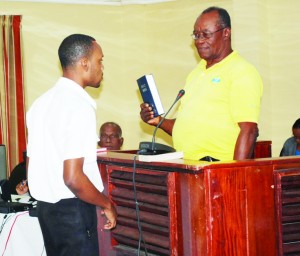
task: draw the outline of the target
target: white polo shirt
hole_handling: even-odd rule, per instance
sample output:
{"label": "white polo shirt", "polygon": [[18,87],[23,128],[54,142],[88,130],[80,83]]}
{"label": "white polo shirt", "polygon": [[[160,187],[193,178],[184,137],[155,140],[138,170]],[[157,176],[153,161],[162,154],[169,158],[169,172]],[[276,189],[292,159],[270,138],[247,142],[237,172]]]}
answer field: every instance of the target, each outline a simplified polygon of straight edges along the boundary
{"label": "white polo shirt", "polygon": [[103,191],[103,185],[97,163],[96,151],[98,138],[96,128],[96,118],[95,114],[96,104],[94,101],[82,87],[73,81],[63,77],[61,77],[54,87],[38,98],[32,105],[27,113],[28,142],[27,149],[27,154],[30,159],[28,170],[28,179],[31,195],[38,200],[53,203],[63,199],[76,197],[64,183],[63,176],[63,166],[64,160],[84,157],[84,162],[83,171],[99,191]]}

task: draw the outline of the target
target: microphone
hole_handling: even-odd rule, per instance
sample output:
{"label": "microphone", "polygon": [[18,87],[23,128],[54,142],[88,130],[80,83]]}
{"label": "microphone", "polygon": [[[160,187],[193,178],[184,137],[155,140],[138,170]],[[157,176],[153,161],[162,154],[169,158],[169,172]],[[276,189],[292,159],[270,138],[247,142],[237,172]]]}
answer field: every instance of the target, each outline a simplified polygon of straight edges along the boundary
{"label": "microphone", "polygon": [[186,92],[182,89],[181,89],[178,94],[175,100],[164,116],[162,118],[155,128],[152,138],[152,142],[141,142],[139,146],[139,149],[138,154],[143,155],[153,155],[166,153],[171,152],[175,152],[175,149],[166,145],[161,144],[159,143],[155,143],[155,139],[156,133],[158,129],[161,125],[165,119],[166,117],[173,107],[182,97],[185,93]]}

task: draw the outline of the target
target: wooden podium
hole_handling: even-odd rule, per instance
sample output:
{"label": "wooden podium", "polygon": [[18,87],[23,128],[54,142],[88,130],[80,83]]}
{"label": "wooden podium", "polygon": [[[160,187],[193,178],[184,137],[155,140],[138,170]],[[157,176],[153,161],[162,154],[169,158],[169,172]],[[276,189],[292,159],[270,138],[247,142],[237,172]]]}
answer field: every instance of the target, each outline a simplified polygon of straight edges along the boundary
{"label": "wooden podium", "polygon": [[[189,161],[180,159],[163,162],[142,162],[136,161],[134,151],[105,153],[98,156],[99,167],[105,187],[105,193],[115,202],[118,213],[118,225],[112,232],[101,230],[104,224],[103,218],[99,216],[99,235],[100,255],[138,255],[138,249],[144,255],[144,239],[148,255],[206,256],[247,255],[257,256],[282,255],[286,253],[300,253],[300,188],[300,157],[269,158],[241,161],[219,162],[211,163],[200,161]],[[143,232],[139,233],[138,219]],[[135,210],[138,204],[139,211]]]}

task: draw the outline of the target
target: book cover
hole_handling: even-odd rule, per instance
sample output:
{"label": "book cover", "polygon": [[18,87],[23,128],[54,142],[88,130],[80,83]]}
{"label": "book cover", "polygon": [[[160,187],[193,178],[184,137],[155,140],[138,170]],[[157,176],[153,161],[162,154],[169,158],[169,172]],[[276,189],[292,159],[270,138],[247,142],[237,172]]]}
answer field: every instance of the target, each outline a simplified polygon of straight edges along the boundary
{"label": "book cover", "polygon": [[161,154],[153,155],[138,155],[137,160],[145,162],[156,162],[170,160],[183,158],[184,155],[182,151],[177,151],[179,152],[174,152]]}
{"label": "book cover", "polygon": [[145,75],[136,80],[144,103],[148,103],[152,108],[154,113],[154,117],[164,114],[164,109],[155,83],[154,78],[152,74],[148,74],[150,75]]}

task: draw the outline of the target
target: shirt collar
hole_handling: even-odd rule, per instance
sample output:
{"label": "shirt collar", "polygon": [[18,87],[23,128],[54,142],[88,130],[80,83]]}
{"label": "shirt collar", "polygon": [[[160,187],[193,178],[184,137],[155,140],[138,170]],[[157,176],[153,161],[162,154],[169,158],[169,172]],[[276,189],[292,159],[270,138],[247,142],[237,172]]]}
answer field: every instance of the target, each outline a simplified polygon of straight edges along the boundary
{"label": "shirt collar", "polygon": [[93,107],[96,111],[97,107],[96,103],[91,97],[79,84],[72,80],[65,77],[61,77],[58,82],[58,84],[62,84],[72,90],[76,92],[77,93],[88,102],[89,102],[92,107]]}
{"label": "shirt collar", "polygon": [[[225,63],[229,60],[233,58],[237,55],[237,53],[234,49],[232,52],[219,62],[213,65],[211,68],[213,68],[217,66],[223,65],[223,63]],[[199,65],[202,68],[200,69],[204,69],[205,71],[207,63],[206,60],[202,59],[201,58]]]}

